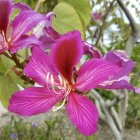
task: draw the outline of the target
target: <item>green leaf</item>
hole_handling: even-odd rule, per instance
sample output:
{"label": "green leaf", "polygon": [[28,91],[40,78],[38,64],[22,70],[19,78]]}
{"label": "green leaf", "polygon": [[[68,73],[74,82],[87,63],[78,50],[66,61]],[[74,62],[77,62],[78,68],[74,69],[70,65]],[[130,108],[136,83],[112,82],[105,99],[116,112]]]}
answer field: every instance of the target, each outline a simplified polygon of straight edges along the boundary
{"label": "green leaf", "polygon": [[53,18],[53,20],[52,25],[55,30],[61,34],[63,34],[70,31],[75,30],[79,30],[81,32],[83,39],[84,37],[85,32],[81,21],[78,14],[77,15],[77,11],[70,5],[66,3],[62,3],[64,2],[60,3],[54,8],[53,12],[55,13],[56,17]]}
{"label": "green leaf", "polygon": [[1,55],[0,58],[0,100],[5,108],[7,108],[9,104],[9,99],[14,92],[19,90],[18,86],[16,85],[18,84],[22,86],[24,86],[24,84],[22,80],[12,71],[12,67],[15,65],[14,62],[4,56]]}
{"label": "green leaf", "polygon": [[65,2],[72,5],[77,12],[84,25],[85,28],[89,23],[90,19],[91,15],[90,17],[91,13],[91,9],[90,2],[89,0],[59,0],[59,2]]}
{"label": "green leaf", "polygon": [[19,90],[17,85],[12,79],[9,75],[2,75],[4,76],[0,76],[0,99],[4,107],[7,108],[9,104],[9,98],[11,97],[12,93],[13,93],[18,90]]}

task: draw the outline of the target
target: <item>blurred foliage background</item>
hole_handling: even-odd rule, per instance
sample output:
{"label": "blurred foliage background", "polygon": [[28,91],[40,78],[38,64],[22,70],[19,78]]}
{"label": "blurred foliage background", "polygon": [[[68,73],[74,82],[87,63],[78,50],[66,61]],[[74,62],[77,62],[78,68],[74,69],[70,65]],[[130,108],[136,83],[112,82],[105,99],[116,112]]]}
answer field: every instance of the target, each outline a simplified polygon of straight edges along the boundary
{"label": "blurred foliage background", "polygon": [[[80,30],[82,34],[83,39],[95,46],[103,53],[109,50],[116,50],[120,49],[125,50],[127,43],[131,34],[131,27],[123,12],[117,3],[117,1],[105,0],[82,0],[83,3],[78,0],[44,0],[44,1],[37,10],[41,13],[45,14],[51,11],[55,12],[57,16],[53,21],[53,28],[60,33],[64,33],[71,30],[76,29]],[[56,117],[49,118],[43,125],[39,126],[35,124],[26,123],[18,119],[11,119],[11,123],[6,125],[1,128],[0,135],[0,140],[9,140],[14,139],[25,140],[46,140],[46,135],[49,140],[55,139],[58,140],[70,138],[72,132],[76,140],[92,139],[93,140],[99,139],[95,136],[87,138],[78,134],[74,128],[69,124],[68,129],[63,120],[63,114],[60,118]],[[126,121],[126,128],[140,130],[140,96],[135,94],[130,93],[129,103]],[[6,93],[11,93],[17,89],[17,85],[12,82],[17,80],[21,85],[28,86],[21,79],[20,82],[12,72],[10,72],[3,76],[3,73],[8,70],[11,64],[3,58],[1,56],[1,60],[0,65],[1,65],[0,74],[0,78],[4,80],[0,83],[0,94],[5,90],[2,85],[7,85],[12,88],[7,89]],[[134,68],[133,73],[129,76],[131,77],[131,81],[135,86],[140,87],[140,39],[134,45],[131,57],[136,63],[136,67]],[[137,21],[136,22],[138,27],[140,28],[140,2],[136,0],[135,4],[130,2],[129,0],[125,0],[125,4],[131,12],[132,9],[135,14],[134,17]],[[21,0],[24,2],[31,6],[33,10],[36,8],[38,1],[36,0]],[[109,99],[113,98],[109,91],[100,90],[100,92],[104,98]],[[11,96],[8,94],[9,96],[2,98],[4,96],[1,96],[1,101],[2,99],[7,107],[5,100]],[[66,131],[70,130],[71,128],[72,130],[67,138],[65,135]],[[104,126],[104,122],[100,122],[100,126]],[[22,2],[18,0],[14,0],[14,2]],[[20,56],[21,54],[24,52],[20,52]],[[8,83],[4,82],[4,81],[8,81]],[[98,17],[94,15],[98,15]]]}

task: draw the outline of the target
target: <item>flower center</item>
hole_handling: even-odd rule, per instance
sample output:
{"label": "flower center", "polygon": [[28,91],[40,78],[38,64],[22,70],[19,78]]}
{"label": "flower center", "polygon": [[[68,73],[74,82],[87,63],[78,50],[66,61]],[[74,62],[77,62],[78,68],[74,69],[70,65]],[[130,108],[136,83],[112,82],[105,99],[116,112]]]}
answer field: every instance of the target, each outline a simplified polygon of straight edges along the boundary
{"label": "flower center", "polygon": [[68,81],[61,76],[59,75],[55,77],[51,74],[48,72],[46,77],[47,87],[49,90],[50,88],[51,87],[55,94],[64,94],[65,96],[66,97],[67,97],[72,89],[72,87],[68,82]]}
{"label": "flower center", "polygon": [[[67,97],[70,93],[72,89],[72,87],[68,82],[66,79],[59,75],[56,77],[54,78],[54,76],[48,72],[46,77],[47,87],[50,93],[51,93],[50,88],[53,90],[54,94],[64,94],[64,99],[61,105],[57,107],[54,107],[53,111],[56,111],[60,109],[64,106],[67,99]],[[55,79],[56,78],[56,81]]]}

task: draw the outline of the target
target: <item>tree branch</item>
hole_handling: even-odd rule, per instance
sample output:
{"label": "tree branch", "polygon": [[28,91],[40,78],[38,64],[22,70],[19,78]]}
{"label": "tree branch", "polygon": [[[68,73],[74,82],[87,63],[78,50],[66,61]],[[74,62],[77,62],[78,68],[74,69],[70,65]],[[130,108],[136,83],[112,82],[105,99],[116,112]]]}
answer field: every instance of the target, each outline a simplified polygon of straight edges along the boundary
{"label": "tree branch", "polygon": [[115,109],[113,108],[115,107],[111,107],[111,113],[114,119],[114,121],[115,121],[118,128],[120,132],[123,130],[123,127],[120,120],[118,115]]}
{"label": "tree branch", "polygon": [[39,9],[41,5],[45,0],[38,0],[38,2],[37,3],[34,11],[36,11],[36,13]]}
{"label": "tree branch", "polygon": [[126,51],[129,57],[130,57],[132,53],[132,49],[134,45],[137,41],[138,37],[140,33],[140,30],[139,30],[135,21],[133,17],[130,12],[125,5],[122,0],[117,0],[118,3],[121,8],[124,12],[130,23],[131,28],[132,30],[132,34],[128,40],[127,43],[126,47]]}
{"label": "tree branch", "polygon": [[106,20],[109,14],[112,9],[114,2],[114,0],[110,3],[109,9],[108,7],[106,14],[104,15],[102,24],[99,31],[99,34],[96,41],[95,46],[97,46],[102,35],[105,24],[106,24]]}
{"label": "tree branch", "polygon": [[111,114],[108,108],[106,107],[105,102],[98,92],[94,90],[91,90],[92,94],[96,100],[98,100],[102,108],[105,115],[105,120],[106,118],[105,122],[107,122],[107,123],[111,129],[113,133],[116,140],[122,140],[121,133],[116,126],[116,122],[114,122],[114,119],[113,119]]}
{"label": "tree branch", "polygon": [[130,25],[132,29],[132,33],[134,34],[138,33],[138,29],[134,19],[125,5],[122,0],[117,0],[118,3],[121,8],[124,12],[130,23]]}

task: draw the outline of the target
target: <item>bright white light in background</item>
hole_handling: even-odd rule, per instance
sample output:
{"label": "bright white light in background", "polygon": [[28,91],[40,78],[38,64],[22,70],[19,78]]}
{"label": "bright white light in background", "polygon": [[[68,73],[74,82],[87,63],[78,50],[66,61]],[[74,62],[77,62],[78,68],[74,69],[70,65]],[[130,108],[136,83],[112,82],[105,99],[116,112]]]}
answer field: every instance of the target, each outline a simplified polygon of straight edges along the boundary
{"label": "bright white light in background", "polygon": [[132,7],[133,4],[140,12],[140,0],[126,0],[126,2],[129,1],[130,3],[127,7],[135,20],[136,23],[140,24],[140,17],[137,16],[135,8]]}
{"label": "bright white light in background", "polygon": [[[121,0],[124,1],[125,4],[129,1],[129,5],[127,7],[128,9],[132,15],[132,16],[137,24],[140,24],[140,15],[139,17],[137,16],[135,8],[137,8],[140,12],[140,0],[125,0]],[[114,32],[116,32],[116,35],[118,31],[119,31],[117,27],[117,25],[113,24],[105,31],[104,32],[104,45],[109,45],[110,43],[110,38],[109,33]],[[115,8],[117,9],[114,11],[116,13],[117,17],[121,17],[121,16],[122,13],[123,17],[123,18],[125,22],[125,23],[129,23],[128,19],[127,18],[121,8],[121,13],[120,15],[120,13],[119,9]],[[92,10],[94,10],[91,12],[101,12],[104,5],[103,4],[103,0],[102,2],[99,6],[99,4],[95,6]],[[112,19],[112,16],[109,16],[108,20],[107,18],[108,21]],[[91,41],[89,38],[88,42],[91,43]],[[110,1],[112,0],[107,0]],[[94,29],[93,30],[94,32]]]}

